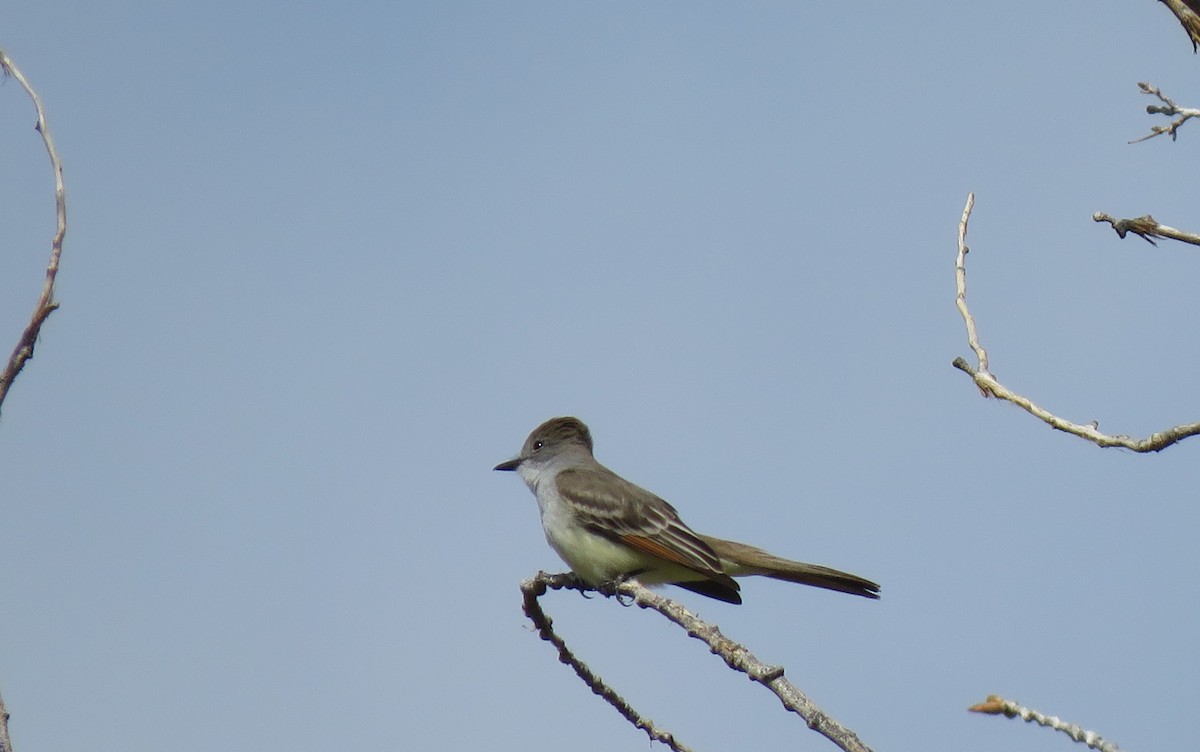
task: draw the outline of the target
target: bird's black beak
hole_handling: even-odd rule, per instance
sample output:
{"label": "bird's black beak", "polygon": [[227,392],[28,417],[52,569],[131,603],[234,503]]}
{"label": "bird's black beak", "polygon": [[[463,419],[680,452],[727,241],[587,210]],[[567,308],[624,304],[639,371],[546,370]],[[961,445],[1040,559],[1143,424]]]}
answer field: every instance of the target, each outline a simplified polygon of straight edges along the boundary
{"label": "bird's black beak", "polygon": [[522,461],[519,457],[501,463],[494,467],[494,471],[515,471]]}

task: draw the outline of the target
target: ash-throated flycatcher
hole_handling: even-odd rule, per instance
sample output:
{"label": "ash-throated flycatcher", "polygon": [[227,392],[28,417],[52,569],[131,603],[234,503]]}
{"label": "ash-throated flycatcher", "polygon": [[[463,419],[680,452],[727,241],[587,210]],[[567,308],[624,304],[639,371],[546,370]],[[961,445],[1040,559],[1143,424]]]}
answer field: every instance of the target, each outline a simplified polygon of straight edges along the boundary
{"label": "ash-throated flycatcher", "polygon": [[592,438],[586,425],[572,416],[547,420],[530,434],[517,458],[498,464],[494,470],[517,471],[537,498],[547,541],[580,579],[594,587],[633,578],[647,585],[672,584],[730,603],[741,603],[740,588],[732,576],[760,575],[877,599],[879,585],[858,576],[821,566],[787,560],[745,544],[697,534],[686,525],[668,502],[617,475],[594,459]]}

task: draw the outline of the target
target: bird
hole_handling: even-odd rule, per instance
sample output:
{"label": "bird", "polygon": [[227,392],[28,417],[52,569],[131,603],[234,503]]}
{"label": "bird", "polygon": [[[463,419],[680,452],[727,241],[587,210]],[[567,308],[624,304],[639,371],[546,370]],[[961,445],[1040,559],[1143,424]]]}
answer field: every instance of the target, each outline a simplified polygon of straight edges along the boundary
{"label": "bird", "polygon": [[785,559],[750,545],[697,533],[685,523],[671,503],[614,473],[595,459],[593,439],[587,426],[576,417],[555,417],[534,428],[517,456],[495,466],[494,471],[516,471],[537,499],[546,540],[581,581],[594,588],[605,589],[631,578],[647,586],[671,584],[731,604],[741,604],[740,586],[733,577],[758,575],[874,599],[880,598],[880,586],[870,580],[832,568]]}

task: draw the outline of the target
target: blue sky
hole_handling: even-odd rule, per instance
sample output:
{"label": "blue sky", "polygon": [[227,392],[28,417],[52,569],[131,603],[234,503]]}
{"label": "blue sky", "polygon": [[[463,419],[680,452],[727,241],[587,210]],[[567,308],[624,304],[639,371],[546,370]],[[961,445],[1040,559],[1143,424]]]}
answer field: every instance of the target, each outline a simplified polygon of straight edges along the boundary
{"label": "blue sky", "polygon": [[[752,579],[740,608],[672,592],[772,664],[875,749],[1061,749],[1051,732],[965,713],[966,706],[996,692],[1093,728],[1129,749],[1179,747],[1197,684],[1195,443],[1151,457],[1097,449],[982,397],[950,361],[970,354],[954,303],[954,233],[967,191],[975,191],[969,299],[1000,379],[1067,418],[1138,436],[1196,418],[1191,312],[1199,263],[1194,248],[1117,239],[1090,214],[1142,215],[1196,231],[1193,169],[1200,132],[1128,146],[1153,124],[1135,84],[1147,79],[1192,106],[1197,57],[1160,3],[1060,1],[995,5],[751,3],[3,3],[0,42],[43,95],[66,168],[71,220],[55,312],[0,421],[0,597],[6,618],[0,680],[18,750],[269,749],[644,749],[645,738],[592,696],[531,632],[520,611],[519,580],[561,566],[542,538],[533,499],[516,477],[492,472],[542,419],[570,413],[590,423],[600,461],[673,502],[693,528],[868,576],[884,586],[879,603]],[[639,709],[697,749],[833,748],[671,626],[637,610],[559,593],[545,603],[568,642]],[[10,81],[0,92],[0,343],[14,343],[38,292],[53,222],[50,178],[24,94]]]}

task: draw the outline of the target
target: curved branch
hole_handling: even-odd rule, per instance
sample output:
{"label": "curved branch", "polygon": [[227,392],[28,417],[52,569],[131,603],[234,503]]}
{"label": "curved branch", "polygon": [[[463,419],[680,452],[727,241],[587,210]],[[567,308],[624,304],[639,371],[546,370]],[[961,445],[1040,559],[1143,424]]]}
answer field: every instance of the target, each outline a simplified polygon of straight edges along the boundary
{"label": "curved branch", "polygon": [[1036,404],[1026,397],[1009,390],[990,373],[986,350],[979,343],[975,321],[966,303],[966,257],[969,251],[966,241],[967,224],[974,204],[973,192],[968,197],[959,225],[956,267],[957,305],[966,325],[969,345],[976,355],[979,364],[973,367],[960,357],[955,359],[952,365],[970,376],[985,397],[995,397],[1015,404],[1055,429],[1081,437],[1102,447],[1120,447],[1143,453],[1160,451],[1188,437],[1200,434],[1200,422],[1179,425],[1156,433],[1144,439],[1138,439],[1123,435],[1109,435],[1098,430],[1098,423],[1078,424],[1059,417]]}
{"label": "curved branch", "polygon": [[522,583],[525,611],[537,627],[542,638],[558,647],[561,662],[569,664],[591,689],[611,704],[636,727],[644,729],[652,739],[666,743],[673,749],[686,749],[677,743],[671,734],[659,731],[648,721],[644,719],[572,654],[558,635],[553,632],[550,620],[541,609],[536,599],[548,589],[574,589],[583,592],[600,592],[606,596],[629,597],[638,607],[653,609],[685,630],[689,636],[701,640],[731,668],[744,673],[752,680],[763,685],[776,695],[787,709],[799,715],[809,727],[823,735],[846,752],[871,752],[869,748],[851,731],[826,714],[803,693],[783,677],[784,669],[761,662],[743,646],[723,636],[715,625],[708,624],[686,608],[632,580],[617,585],[610,592],[598,591],[583,584],[571,573],[555,575],[539,572],[535,577]]}
{"label": "curved branch", "polygon": [[1075,741],[1102,752],[1120,752],[1119,747],[1114,743],[1106,740],[1097,733],[1084,729],[1078,725],[1065,722],[1054,716],[1047,716],[1037,711],[1022,706],[1016,702],[991,694],[983,703],[979,703],[968,708],[972,712],[996,715],[1004,715],[1009,718],[1019,717],[1027,722],[1034,722],[1066,734]]}
{"label": "curved branch", "polygon": [[27,362],[33,357],[34,349],[43,323],[58,306],[54,299],[54,287],[66,231],[66,211],[62,164],[47,124],[43,105],[39,96],[7,54],[0,49],[0,68],[5,76],[10,76],[19,82],[32,100],[37,114],[36,129],[41,135],[54,173],[57,228],[52,240],[51,252],[42,291],[29,321],[0,375],[0,407],[2,405],[10,387]]}

